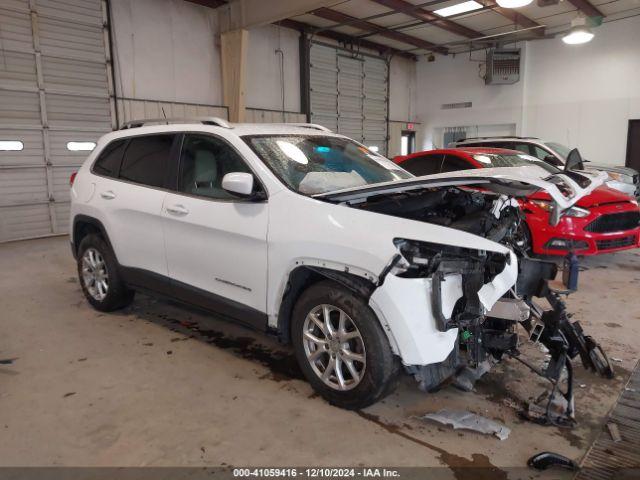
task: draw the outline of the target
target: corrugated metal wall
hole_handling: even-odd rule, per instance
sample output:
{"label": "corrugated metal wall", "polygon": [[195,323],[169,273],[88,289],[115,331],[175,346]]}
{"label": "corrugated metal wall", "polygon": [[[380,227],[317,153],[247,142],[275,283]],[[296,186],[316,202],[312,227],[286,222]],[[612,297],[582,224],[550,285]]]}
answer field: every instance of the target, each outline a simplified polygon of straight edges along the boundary
{"label": "corrugated metal wall", "polygon": [[106,21],[106,7],[102,0],[0,0],[0,141],[20,141],[23,150],[11,151],[0,150],[0,241],[41,236],[66,232],[69,212],[68,178],[86,157],[89,152],[69,150],[67,143],[72,142],[94,142],[104,133],[112,130],[114,114]]}
{"label": "corrugated metal wall", "polygon": [[217,117],[227,119],[228,117],[228,111],[226,107],[222,106],[152,100],[122,98],[118,98],[117,101],[118,116],[120,123],[132,120],[148,118],[162,118],[166,115],[167,118]]}
{"label": "corrugated metal wall", "polygon": [[309,60],[310,105],[311,121],[325,126],[334,131],[355,139],[368,146],[377,146],[381,154],[387,154],[387,131],[388,67],[387,62],[383,59],[367,55],[357,55],[352,52],[336,47],[311,41]]}

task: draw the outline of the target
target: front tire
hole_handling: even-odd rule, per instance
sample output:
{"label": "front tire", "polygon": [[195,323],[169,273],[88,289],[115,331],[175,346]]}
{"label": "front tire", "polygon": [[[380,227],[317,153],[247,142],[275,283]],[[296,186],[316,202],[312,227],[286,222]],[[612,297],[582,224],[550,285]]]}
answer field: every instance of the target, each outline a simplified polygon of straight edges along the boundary
{"label": "front tire", "polygon": [[394,354],[375,314],[364,301],[338,284],[331,281],[323,281],[313,285],[300,296],[293,311],[292,326],[292,339],[297,360],[305,376],[315,391],[332,404],[345,409],[360,409],[377,402],[392,392],[397,384],[400,362]]}
{"label": "front tire", "polygon": [[129,305],[133,300],[135,292],[127,288],[118,271],[118,267],[115,255],[112,250],[100,235],[90,234],[83,238],[78,248],[77,263],[78,274],[81,287],[86,298],[93,307],[99,311],[108,312],[120,309]]}

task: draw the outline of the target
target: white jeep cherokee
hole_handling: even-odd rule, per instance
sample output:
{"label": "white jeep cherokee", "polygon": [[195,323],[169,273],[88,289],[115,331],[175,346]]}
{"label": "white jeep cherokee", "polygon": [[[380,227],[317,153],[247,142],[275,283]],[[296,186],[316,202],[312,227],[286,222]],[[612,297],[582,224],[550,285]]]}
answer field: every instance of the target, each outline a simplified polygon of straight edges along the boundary
{"label": "white jeep cherokee", "polygon": [[467,343],[497,301],[512,289],[518,276],[518,259],[504,239],[513,222],[507,197],[544,189],[556,200],[558,215],[603,181],[601,177],[579,182],[563,175],[545,181],[528,174],[527,167],[477,170],[415,178],[382,156],[349,139],[318,126],[303,124],[230,124],[218,119],[202,119],[188,123],[131,122],[122,129],[105,135],[77,173],[71,189],[71,242],[84,295],[97,310],[111,311],[131,304],[136,290],[149,291],[210,310],[223,317],[263,331],[275,332],[283,341],[293,343],[298,362],[314,389],[332,403],[347,408],[360,408],[375,402],[391,391],[402,365],[429,389],[446,377],[442,369],[456,356],[462,332]]}

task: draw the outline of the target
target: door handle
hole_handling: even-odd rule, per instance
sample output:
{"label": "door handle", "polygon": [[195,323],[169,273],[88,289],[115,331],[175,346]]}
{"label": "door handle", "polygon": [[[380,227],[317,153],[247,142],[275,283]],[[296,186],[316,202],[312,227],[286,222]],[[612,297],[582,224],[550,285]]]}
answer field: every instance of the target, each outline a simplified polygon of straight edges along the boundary
{"label": "door handle", "polygon": [[169,207],[166,207],[166,211],[171,214],[176,215],[187,215],[190,211],[182,205],[177,204],[179,205],[173,205]]}
{"label": "door handle", "polygon": [[103,199],[109,200],[114,199],[116,198],[116,194],[113,191],[109,190],[110,191],[101,192],[100,195]]}

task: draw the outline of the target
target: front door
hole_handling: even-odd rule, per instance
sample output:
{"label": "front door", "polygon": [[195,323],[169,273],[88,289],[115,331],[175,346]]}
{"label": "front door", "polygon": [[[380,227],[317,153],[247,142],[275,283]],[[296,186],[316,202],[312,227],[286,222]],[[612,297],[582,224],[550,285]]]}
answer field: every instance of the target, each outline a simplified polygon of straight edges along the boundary
{"label": "front door", "polygon": [[233,172],[252,172],[238,152],[223,139],[209,134],[185,134],[180,155],[178,192],[168,194],[165,200],[163,210],[168,268],[169,274],[175,285],[177,295],[190,302],[218,311],[244,323],[260,328],[266,328],[267,244],[268,207],[267,201],[254,202],[237,197],[222,189],[222,179],[225,174]]}

